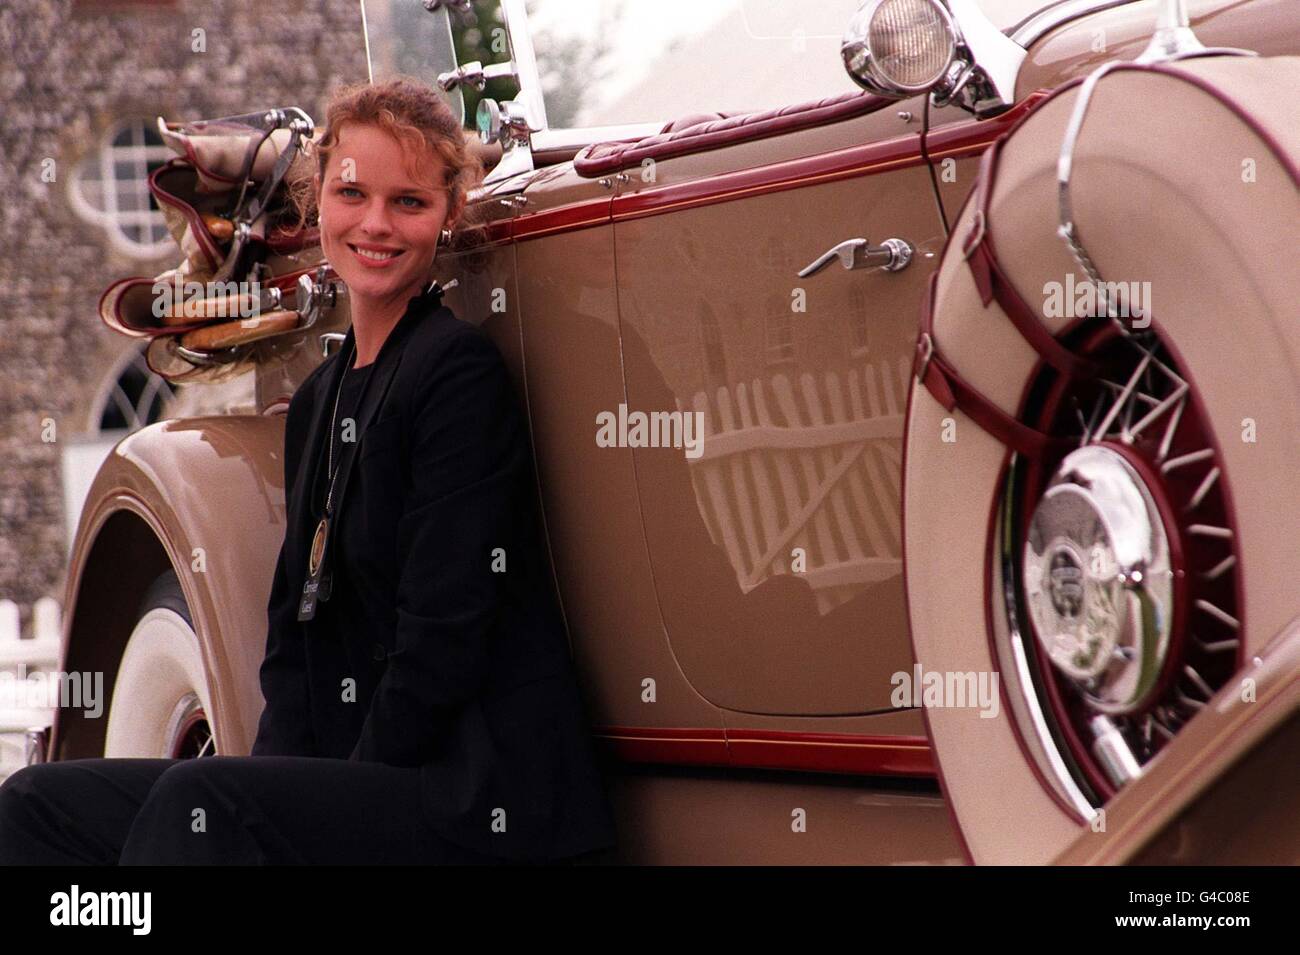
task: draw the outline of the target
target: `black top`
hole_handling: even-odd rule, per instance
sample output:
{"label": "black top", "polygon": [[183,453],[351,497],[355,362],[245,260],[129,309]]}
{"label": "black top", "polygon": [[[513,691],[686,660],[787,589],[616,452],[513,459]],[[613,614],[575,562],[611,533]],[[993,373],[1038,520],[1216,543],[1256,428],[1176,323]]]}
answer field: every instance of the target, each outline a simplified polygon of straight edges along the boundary
{"label": "black top", "polygon": [[[428,296],[414,298],[369,369],[342,369],[339,356],[351,356],[354,336],[306,378],[293,397],[285,424],[286,527],[268,604],[267,652],[258,673],[265,701],[252,754],[316,756],[421,768],[421,810],[443,837],[476,851],[513,859],[552,859],[609,846],[616,837],[540,527],[537,490],[525,416],[504,361],[489,336]],[[359,440],[338,478],[331,550],[333,592],[310,620],[297,620],[311,539],[320,513],[311,506],[313,473],[323,474],[335,394],[342,377],[339,419],[355,408]]]}
{"label": "black top", "polygon": [[[330,473],[335,473],[334,518],[338,525],[332,538],[330,560],[333,584],[330,599],[317,607],[326,636],[317,653],[308,656],[308,663],[315,669],[312,680],[339,690],[311,700],[317,740],[334,740],[332,747],[327,743],[317,752],[321,756],[346,759],[359,734],[365,713],[358,704],[371,698],[375,682],[371,677],[386,658],[387,649],[380,640],[348,640],[348,631],[362,629],[366,602],[357,591],[363,576],[355,561],[361,548],[355,546],[357,534],[365,532],[352,519],[369,491],[361,471],[354,466],[345,500],[340,500],[341,471],[345,456],[359,453],[365,431],[358,419],[358,410],[377,361],[373,361],[359,369],[351,367],[352,358],[343,376],[334,426],[333,472],[329,468],[328,431],[323,440],[318,478],[317,517],[323,515]],[[320,410],[327,416],[334,411],[333,393]],[[348,679],[355,681],[353,692],[345,692]]]}
{"label": "black top", "polygon": [[[328,434],[322,450],[323,457],[317,477],[314,499],[315,514],[318,518],[323,515],[330,482],[329,475],[337,472],[345,450],[354,450],[361,437],[356,421],[357,412],[366,384],[376,363],[373,361],[359,369],[350,365],[345,372],[338,398],[337,416],[334,422],[333,447],[333,469],[330,468]],[[334,412],[334,401],[330,400],[323,410],[327,415]],[[344,445],[350,436],[354,449],[345,449]],[[349,432],[347,424],[350,418],[354,424]],[[334,493],[337,501],[338,493],[337,486]]]}

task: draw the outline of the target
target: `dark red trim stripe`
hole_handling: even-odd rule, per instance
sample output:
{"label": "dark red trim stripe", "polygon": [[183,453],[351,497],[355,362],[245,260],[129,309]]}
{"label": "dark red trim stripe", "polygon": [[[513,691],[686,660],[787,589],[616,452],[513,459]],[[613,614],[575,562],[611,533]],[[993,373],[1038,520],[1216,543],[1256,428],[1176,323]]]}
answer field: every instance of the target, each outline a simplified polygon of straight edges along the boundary
{"label": "dark red trim stripe", "polygon": [[[919,131],[891,139],[668,185],[642,189],[612,198],[608,195],[514,218],[511,227],[512,239],[522,240],[606,224],[612,221],[662,214],[683,209],[884,172],[925,164]],[[1000,116],[988,120],[960,122],[931,131],[926,142],[932,161],[953,156],[976,155],[1023,118],[1047,94],[1039,90]]]}
{"label": "dark red trim stripe", "polygon": [[790,769],[860,775],[935,777],[936,770],[928,740],[922,736],[887,736],[752,730],[729,730],[726,736],[733,766]]}
{"label": "dark red trim stripe", "polygon": [[920,132],[882,141],[678,183],[641,190],[616,197],[613,202],[613,218],[617,220],[659,214],[688,207],[725,202],[745,197],[782,191],[923,164]]}
{"label": "dark red trim stripe", "polygon": [[511,220],[511,234],[514,239],[538,238],[545,235],[582,229],[610,223],[611,195],[605,194],[594,199],[572,203],[535,213],[524,213]]}
{"label": "dark red trim stripe", "polygon": [[853,90],[810,102],[798,103],[764,111],[721,116],[648,137],[593,144],[582,149],[574,158],[574,169],[581,176],[593,178],[637,165],[646,159],[660,160],[791,133],[801,129],[831,124],[882,109],[891,104],[893,99]]}
{"label": "dark red trim stripe", "polygon": [[594,727],[593,734],[617,759],[631,763],[642,763],[729,766],[725,735],[721,729],[701,728],[658,728],[615,726]]}
{"label": "dark red trim stripe", "polygon": [[1016,126],[1046,98],[1050,95],[1050,90],[1038,90],[1031,93],[1010,109],[988,120],[971,120],[940,126],[929,131],[925,140],[931,162],[949,157],[958,158],[981,155],[992,141]]}
{"label": "dark red trim stripe", "polygon": [[928,740],[921,736],[866,735],[747,729],[667,728],[604,726],[595,728],[594,735],[617,758],[630,763],[648,763],[810,771],[850,775],[871,775],[934,778],[936,767]]}

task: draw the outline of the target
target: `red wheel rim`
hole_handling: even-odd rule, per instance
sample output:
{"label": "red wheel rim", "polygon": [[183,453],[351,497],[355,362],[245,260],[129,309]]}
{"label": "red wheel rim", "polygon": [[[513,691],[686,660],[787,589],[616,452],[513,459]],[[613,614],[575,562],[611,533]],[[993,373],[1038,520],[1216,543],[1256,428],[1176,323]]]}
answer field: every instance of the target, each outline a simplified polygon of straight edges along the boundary
{"label": "red wheel rim", "polygon": [[[1190,377],[1155,329],[1129,334],[1110,321],[1077,328],[1075,350],[1102,364],[1103,372],[1095,381],[1074,380],[1046,368],[1027,392],[1025,423],[1054,436],[1072,439],[1066,448],[1015,462],[1020,473],[1013,508],[1016,555],[1024,551],[1031,519],[1047,485],[1068,453],[1086,442],[1115,452],[1139,474],[1159,512],[1174,569],[1172,621],[1168,647],[1156,685],[1139,707],[1113,719],[1139,766],[1149,762],[1241,666],[1243,651],[1236,527],[1228,501],[1224,465]],[[1022,633],[1032,634],[1033,680],[1052,732],[1076,779],[1100,804],[1119,788],[1094,752],[1088,723],[1097,713],[1074,682],[1051,662],[1026,610],[1028,598],[1018,556],[1012,563],[1017,578],[1012,592],[1019,604],[1010,608]],[[1110,415],[1130,381],[1134,384],[1120,410]],[[1143,362],[1143,348],[1152,354],[1141,374],[1133,374]],[[1104,435],[1088,433],[1113,417]],[[1181,399],[1176,396],[1179,379],[1186,385]],[[1127,440],[1122,434],[1141,424]]]}

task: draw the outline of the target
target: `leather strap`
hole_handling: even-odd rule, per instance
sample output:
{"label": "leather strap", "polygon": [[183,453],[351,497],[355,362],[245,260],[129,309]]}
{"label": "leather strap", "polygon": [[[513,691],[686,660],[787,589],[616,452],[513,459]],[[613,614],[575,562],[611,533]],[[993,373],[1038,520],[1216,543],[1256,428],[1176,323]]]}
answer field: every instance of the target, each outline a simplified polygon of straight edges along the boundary
{"label": "leather strap", "polygon": [[961,410],[987,432],[1011,449],[1030,457],[1040,457],[1046,450],[1064,447],[1068,442],[1032,428],[1010,416],[959,375],[938,352],[933,339],[932,323],[934,296],[938,275],[937,270],[931,274],[922,306],[921,329],[914,358],[913,373],[939,403],[948,411]]}
{"label": "leather strap", "polygon": [[1063,374],[1076,378],[1093,378],[1100,370],[1095,362],[1077,355],[1059,342],[1046,328],[1035,311],[1029,308],[1000,266],[993,247],[988,222],[988,206],[992,192],[997,160],[1004,139],[998,138],[984,152],[974,198],[976,210],[971,230],[963,241],[962,250],[983,304],[986,308],[991,301],[996,301],[1022,336],[1044,361]]}

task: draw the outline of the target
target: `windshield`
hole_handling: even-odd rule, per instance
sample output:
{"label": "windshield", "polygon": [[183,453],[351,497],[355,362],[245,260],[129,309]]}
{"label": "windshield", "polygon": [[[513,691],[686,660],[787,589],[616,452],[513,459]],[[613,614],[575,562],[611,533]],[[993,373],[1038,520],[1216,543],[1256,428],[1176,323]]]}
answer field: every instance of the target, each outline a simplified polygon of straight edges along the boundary
{"label": "windshield", "polygon": [[[860,91],[844,68],[840,52],[843,35],[861,0],[655,0],[528,0],[529,29],[542,81],[548,126],[555,129],[666,122],[693,115],[760,111]],[[1051,2],[1047,0],[974,0],[1000,29],[1008,29]]]}
{"label": "windshield", "polygon": [[[694,115],[729,114],[771,109],[860,90],[844,70],[839,43],[861,0],[655,0],[525,0],[528,33],[536,57],[549,129],[660,123]],[[471,17],[449,16],[445,6],[430,15],[419,0],[362,0],[373,81],[406,72],[435,85],[438,74],[477,60],[485,67],[510,61],[510,50],[499,0],[473,0]],[[488,78],[483,92],[468,83],[445,97],[466,128],[474,127],[476,106],[483,96],[502,101],[517,97],[519,85],[507,77]],[[1039,10],[1072,0],[961,0],[975,3],[1001,30],[1008,31]]]}
{"label": "windshield", "polygon": [[977,0],[977,4],[980,8],[999,29],[1006,32],[1040,10],[1044,9],[1064,0]]}
{"label": "windshield", "polygon": [[437,75],[451,68],[453,57],[452,30],[447,9],[442,8],[431,13],[417,0],[362,0],[361,8],[371,83],[379,83],[399,75],[414,76],[439,92],[463,127],[465,118],[465,103],[460,91],[446,93],[437,86]]}

